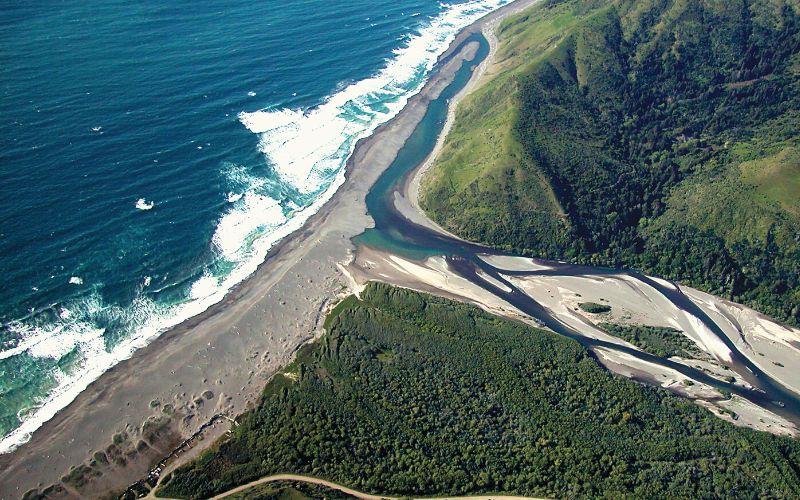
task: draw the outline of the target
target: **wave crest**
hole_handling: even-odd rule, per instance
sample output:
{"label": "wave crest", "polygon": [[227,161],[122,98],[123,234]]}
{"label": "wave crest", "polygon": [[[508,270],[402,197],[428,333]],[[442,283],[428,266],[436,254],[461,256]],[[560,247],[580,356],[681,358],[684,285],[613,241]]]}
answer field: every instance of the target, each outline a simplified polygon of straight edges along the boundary
{"label": "wave crest", "polygon": [[313,193],[319,190],[326,178],[343,167],[357,140],[370,134],[380,125],[395,116],[405,105],[410,97],[421,89],[430,71],[460,30],[484,15],[506,4],[509,0],[479,0],[474,2],[450,5],[426,27],[409,37],[403,47],[397,49],[381,71],[373,77],[354,83],[330,97],[322,104],[311,109],[269,109],[239,113],[240,122],[260,137],[259,147],[280,178],[302,193]]}
{"label": "wave crest", "polygon": [[[479,18],[511,0],[477,0],[468,3],[449,5],[427,26],[410,36],[374,77],[351,84],[312,109],[300,110],[281,109],[239,113],[239,120],[250,130],[259,135],[259,148],[278,177],[278,182],[266,176],[251,175],[238,166],[226,172],[234,196],[228,195],[225,211],[219,220],[211,241],[225,264],[202,270],[188,289],[184,300],[168,304],[157,303],[141,290],[132,304],[122,307],[107,304],[94,292],[80,301],[56,306],[61,310],[46,322],[27,320],[6,325],[15,340],[10,345],[0,346],[0,360],[15,356],[26,356],[59,359],[76,350],[80,353],[80,361],[67,372],[61,371],[55,374],[59,386],[42,397],[35,409],[20,409],[23,423],[0,440],[0,453],[9,452],[28,440],[33,432],[67,405],[104,372],[131,355],[164,331],[220,301],[230,289],[253,273],[276,242],[297,230],[330,199],[344,180],[344,167],[358,139],[368,136],[380,125],[395,116],[422,87],[430,71],[459,31]],[[137,208],[144,210],[152,208],[153,203],[137,199]],[[82,284],[80,278],[74,276],[69,283]],[[151,285],[149,275],[144,286]]]}

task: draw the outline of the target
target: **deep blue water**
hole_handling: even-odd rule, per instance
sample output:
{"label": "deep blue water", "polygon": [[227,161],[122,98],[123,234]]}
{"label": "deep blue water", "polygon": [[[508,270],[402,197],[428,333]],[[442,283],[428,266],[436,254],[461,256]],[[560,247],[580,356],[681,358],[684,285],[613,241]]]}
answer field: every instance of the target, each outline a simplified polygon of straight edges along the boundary
{"label": "deep blue water", "polygon": [[9,435],[0,444],[0,452],[11,448],[71,399],[94,378],[168,327],[218,301],[231,286],[252,272],[275,240],[297,227],[342,180],[341,168],[355,141],[397,112],[423,82],[437,56],[460,27],[506,0],[473,0],[448,7],[432,0],[271,1],[165,2],[77,1],[25,3],[0,0],[0,276],[0,435]]}

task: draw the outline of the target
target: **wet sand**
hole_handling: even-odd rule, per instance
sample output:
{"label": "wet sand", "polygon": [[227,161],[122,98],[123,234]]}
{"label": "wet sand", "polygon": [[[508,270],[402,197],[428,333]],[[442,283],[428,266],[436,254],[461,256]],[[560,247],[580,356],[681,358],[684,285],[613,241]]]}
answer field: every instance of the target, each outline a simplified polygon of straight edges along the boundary
{"label": "wet sand", "polygon": [[[487,16],[462,31],[442,58],[450,58],[396,117],[358,144],[347,166],[347,180],[332,199],[298,231],[275,246],[255,274],[229,293],[228,297],[199,316],[187,320],[100,377],[72,403],[34,433],[30,441],[13,452],[0,456],[0,498],[19,498],[30,489],[44,489],[72,471],[60,484],[57,497],[97,497],[110,491],[120,491],[144,475],[150,466],[217,413],[235,416],[255,403],[267,379],[291,360],[296,349],[320,334],[324,314],[340,297],[351,293],[352,282],[339,270],[339,263],[352,261],[354,249],[350,239],[372,225],[364,200],[368,190],[390,163],[423,116],[430,99],[436,98],[450,82],[463,58],[464,40],[488,23],[531,1],[519,0]],[[226,426],[218,423],[207,436],[207,442],[225,432]]]}

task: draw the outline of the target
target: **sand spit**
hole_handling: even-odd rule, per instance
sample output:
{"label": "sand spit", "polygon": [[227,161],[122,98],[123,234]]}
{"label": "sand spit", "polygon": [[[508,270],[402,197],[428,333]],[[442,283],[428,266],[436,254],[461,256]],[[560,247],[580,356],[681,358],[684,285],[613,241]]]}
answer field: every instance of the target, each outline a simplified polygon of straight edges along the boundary
{"label": "sand spit", "polygon": [[452,271],[443,257],[432,257],[422,261],[415,261],[399,257],[390,253],[364,246],[360,246],[353,262],[347,266],[348,273],[359,283],[365,283],[369,281],[379,281],[421,292],[428,293],[459,301],[473,304],[492,314],[513,318],[539,327],[537,320],[526,315],[502,299],[488,292],[475,283],[460,276]]}
{"label": "sand spit", "polygon": [[[526,291],[530,295],[572,324],[604,322],[669,327],[680,330],[700,347],[722,363],[731,363],[731,350],[717,338],[700,320],[677,307],[655,289],[624,274],[607,276],[507,276],[507,279]],[[611,305],[611,312],[603,315],[593,315],[580,310],[578,303],[590,302]],[[586,334],[598,338],[594,328],[587,327]]]}
{"label": "sand spit", "polygon": [[[254,275],[228,294],[225,300],[166,333],[100,377],[72,403],[34,433],[30,441],[12,453],[0,456],[0,498],[19,498],[30,489],[44,489],[55,483],[50,492],[60,497],[97,497],[110,491],[120,491],[144,475],[157,460],[219,412],[233,417],[255,403],[267,378],[291,360],[298,347],[321,333],[322,318],[337,299],[354,291],[355,284],[340,271],[339,264],[353,260],[354,249],[350,239],[372,225],[364,200],[368,190],[391,162],[424,115],[428,104],[449,84],[470,46],[462,43],[471,34],[529,1],[520,0],[496,11],[462,31],[442,58],[453,56],[393,120],[383,125],[370,137],[360,141],[347,166],[347,180],[334,197],[297,232],[274,247],[265,262]],[[205,443],[225,432],[226,426],[219,424],[209,432]]]}
{"label": "sand spit", "polygon": [[544,261],[524,257],[500,255],[483,254],[479,256],[482,260],[500,270],[513,271],[537,271],[554,269]]}

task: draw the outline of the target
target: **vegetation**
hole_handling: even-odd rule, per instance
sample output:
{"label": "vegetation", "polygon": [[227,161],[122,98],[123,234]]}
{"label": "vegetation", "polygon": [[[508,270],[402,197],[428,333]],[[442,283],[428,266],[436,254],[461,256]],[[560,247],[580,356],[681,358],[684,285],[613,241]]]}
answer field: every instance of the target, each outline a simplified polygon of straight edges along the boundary
{"label": "vegetation", "polygon": [[207,497],[271,473],[299,473],[327,479],[362,491],[396,495],[457,495],[499,492],[548,497],[799,497],[800,441],[735,427],[696,405],[662,390],[609,375],[579,343],[523,324],[494,317],[474,307],[380,284],[369,284],[359,300],[353,298],[331,316],[328,331],[318,343],[302,348],[288,376],[277,375],[267,386],[258,407],[240,417],[230,436],[165,479],[159,495],[186,498]]}
{"label": "vegetation", "polygon": [[314,499],[343,500],[352,499],[356,497],[322,486],[302,482],[292,481],[277,481],[261,485],[256,486],[245,491],[226,497],[230,500],[310,500]]}
{"label": "vegetation", "polygon": [[599,314],[606,313],[611,311],[611,307],[608,305],[591,302],[586,302],[584,303],[579,303],[578,306],[584,311],[593,314]]}
{"label": "vegetation", "polygon": [[601,323],[601,328],[612,335],[627,341],[648,353],[665,358],[676,356],[687,358],[702,359],[708,356],[692,340],[684,335],[681,331],[670,328],[641,325],[624,325],[609,323]]}
{"label": "vegetation", "polygon": [[422,206],[438,223],[465,237],[521,253],[591,264],[634,267],[695,286],[752,306],[785,322],[800,322],[800,166],[800,4],[791,0],[672,1],[656,0],[550,0],[505,21],[499,30],[498,62],[476,91],[459,106],[453,130],[423,187]]}

